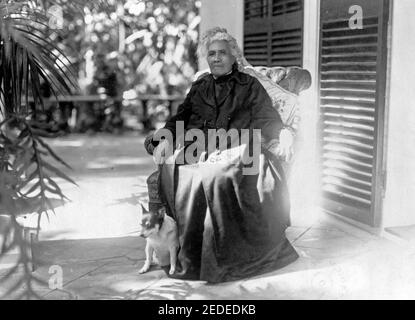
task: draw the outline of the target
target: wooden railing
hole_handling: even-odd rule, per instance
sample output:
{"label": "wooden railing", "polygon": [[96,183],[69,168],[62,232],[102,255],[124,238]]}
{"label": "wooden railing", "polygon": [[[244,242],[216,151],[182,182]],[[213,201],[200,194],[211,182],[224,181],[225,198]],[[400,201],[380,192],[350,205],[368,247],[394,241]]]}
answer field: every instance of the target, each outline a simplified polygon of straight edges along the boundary
{"label": "wooden railing", "polygon": [[[61,96],[48,98],[45,100],[56,102],[97,102],[110,100],[113,101],[136,100],[146,101],[151,100],[177,101],[183,100],[185,98],[180,95],[168,95],[146,94],[140,95],[136,98],[128,99],[124,98],[121,96],[111,97],[107,95],[103,94],[104,95],[79,95]],[[33,98],[29,98],[29,102],[33,102]]]}
{"label": "wooden railing", "polygon": [[[144,130],[149,130],[148,104],[149,101],[159,101],[168,102],[168,106],[169,114],[172,115],[172,107],[174,102],[180,102],[184,100],[184,96],[178,95],[168,95],[146,94],[140,95],[135,98],[127,99],[122,96],[118,96],[112,97],[104,94],[102,95],[77,95],[52,97],[48,98],[44,98],[44,103],[54,103],[71,102],[77,105],[75,107],[88,107],[88,103],[99,103],[103,106],[107,103],[115,102],[132,101],[141,101],[143,108],[143,112],[141,120]],[[29,98],[29,102],[34,102],[33,98]]]}

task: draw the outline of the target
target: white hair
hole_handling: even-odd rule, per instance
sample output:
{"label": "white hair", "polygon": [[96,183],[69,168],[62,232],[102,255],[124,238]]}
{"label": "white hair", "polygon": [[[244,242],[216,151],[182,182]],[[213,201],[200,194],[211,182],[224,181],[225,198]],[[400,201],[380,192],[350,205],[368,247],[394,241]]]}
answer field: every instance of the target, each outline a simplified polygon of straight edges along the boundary
{"label": "white hair", "polygon": [[250,65],[244,57],[242,51],[239,47],[235,38],[229,34],[225,28],[217,27],[213,27],[205,32],[201,38],[198,48],[198,54],[199,58],[203,58],[207,56],[208,49],[212,42],[217,41],[225,41],[228,43],[232,56],[235,58],[239,71],[243,71],[243,68]]}

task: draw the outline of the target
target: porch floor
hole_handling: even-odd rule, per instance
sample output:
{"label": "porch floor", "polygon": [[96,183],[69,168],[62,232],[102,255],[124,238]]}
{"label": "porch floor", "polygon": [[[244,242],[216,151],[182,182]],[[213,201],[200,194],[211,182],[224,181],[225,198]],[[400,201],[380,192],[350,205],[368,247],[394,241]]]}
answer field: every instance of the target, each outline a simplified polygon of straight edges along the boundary
{"label": "porch floor", "polygon": [[[290,227],[287,231],[288,238],[294,245],[300,256],[296,262],[275,272],[244,280],[213,285],[200,281],[185,281],[169,279],[162,270],[156,266],[146,274],[139,274],[138,270],[143,265],[145,240],[137,236],[96,239],[42,241],[35,246],[36,257],[41,261],[34,274],[45,281],[44,285],[35,285],[35,290],[43,299],[176,299],[210,299],[214,300],[241,299],[415,299],[415,251],[359,230],[333,218],[328,217],[310,227]],[[53,272],[50,266],[58,266],[62,268],[63,284],[62,290],[49,288],[48,282]],[[0,294],[6,289],[8,285],[0,287]],[[8,282],[13,283],[13,277]]]}
{"label": "porch floor", "polygon": [[[75,168],[73,172],[68,172],[79,185],[79,189],[62,182],[62,187],[72,202],[56,208],[56,214],[42,220],[42,231],[38,242],[34,247],[34,254],[37,261],[37,269],[33,274],[46,282],[34,286],[35,291],[44,299],[208,299],[216,300],[243,299],[415,299],[415,249],[409,245],[395,243],[352,226],[334,217],[322,215],[310,223],[295,224],[287,230],[287,236],[301,257],[290,265],[277,271],[252,278],[214,285],[199,281],[185,281],[169,279],[160,268],[155,267],[147,273],[141,275],[137,272],[144,262],[144,252],[145,240],[137,236],[139,215],[136,204],[147,199],[145,179],[154,169],[151,158],[143,152],[141,136],[97,136],[93,137],[72,136],[51,141],[52,147]],[[62,271],[62,289],[54,289],[47,285],[56,270],[51,266],[59,266]],[[0,288],[0,296],[13,285],[19,275],[6,279]],[[0,269],[0,279],[6,272]]]}

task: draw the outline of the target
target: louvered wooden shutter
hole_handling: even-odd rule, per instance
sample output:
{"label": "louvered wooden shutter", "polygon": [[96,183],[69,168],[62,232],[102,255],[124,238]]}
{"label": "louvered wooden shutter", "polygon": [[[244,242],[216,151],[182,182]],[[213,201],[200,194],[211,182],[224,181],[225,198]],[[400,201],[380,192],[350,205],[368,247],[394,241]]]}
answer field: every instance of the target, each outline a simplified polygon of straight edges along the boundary
{"label": "louvered wooden shutter", "polygon": [[303,40],[303,0],[245,0],[244,46],[244,54],[248,62],[255,66],[302,66]]}
{"label": "louvered wooden shutter", "polygon": [[[388,7],[387,0],[321,0],[320,91],[322,175],[322,185],[324,200],[324,207],[327,211],[339,214],[373,226],[378,226],[380,211],[379,206],[382,177],[381,167],[383,142],[384,99],[386,71],[386,34]],[[351,16],[348,9],[353,5],[360,5],[363,10],[363,29],[349,29],[349,20]]]}

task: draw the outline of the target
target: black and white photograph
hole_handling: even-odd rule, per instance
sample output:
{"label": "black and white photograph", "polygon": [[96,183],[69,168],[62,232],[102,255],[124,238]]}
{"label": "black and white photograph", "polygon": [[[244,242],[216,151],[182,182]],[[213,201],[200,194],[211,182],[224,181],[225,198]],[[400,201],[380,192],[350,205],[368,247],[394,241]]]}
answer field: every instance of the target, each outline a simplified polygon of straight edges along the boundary
{"label": "black and white photograph", "polygon": [[[415,93],[411,80],[415,78],[415,67],[411,62],[415,49],[414,0],[0,0],[0,300],[124,300],[159,301],[150,318],[179,317],[254,317],[260,313],[255,301],[286,300],[415,300],[415,109],[412,105]],[[185,304],[197,300],[200,305]]]}

